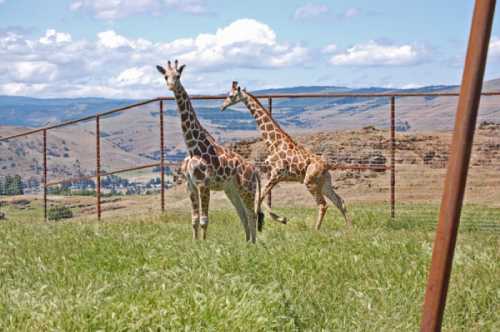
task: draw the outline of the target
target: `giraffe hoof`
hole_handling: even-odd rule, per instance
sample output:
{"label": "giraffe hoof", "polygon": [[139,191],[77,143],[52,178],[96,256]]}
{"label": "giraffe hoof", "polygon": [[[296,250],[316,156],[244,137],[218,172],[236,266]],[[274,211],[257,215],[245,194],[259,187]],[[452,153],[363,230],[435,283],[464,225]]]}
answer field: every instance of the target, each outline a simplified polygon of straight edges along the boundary
{"label": "giraffe hoof", "polygon": [[288,219],[285,217],[277,217],[276,220],[278,222],[285,225],[288,223]]}

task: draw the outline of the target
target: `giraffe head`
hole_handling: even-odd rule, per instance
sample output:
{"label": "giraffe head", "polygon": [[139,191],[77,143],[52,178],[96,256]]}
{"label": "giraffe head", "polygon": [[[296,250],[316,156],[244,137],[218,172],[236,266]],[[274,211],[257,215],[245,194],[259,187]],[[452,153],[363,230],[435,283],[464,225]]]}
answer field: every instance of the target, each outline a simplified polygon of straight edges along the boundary
{"label": "giraffe head", "polygon": [[181,65],[179,68],[179,64],[178,60],[175,60],[173,68],[170,61],[168,61],[166,69],[159,65],[156,66],[157,70],[164,76],[167,86],[168,90],[174,91],[180,83],[180,78],[185,67],[185,65]]}
{"label": "giraffe head", "polygon": [[226,97],[221,107],[221,111],[223,111],[227,108],[240,102],[244,102],[245,101],[247,97],[244,92],[245,92],[244,88],[243,91],[235,80],[234,82],[233,80],[231,89],[229,93],[228,97]]}

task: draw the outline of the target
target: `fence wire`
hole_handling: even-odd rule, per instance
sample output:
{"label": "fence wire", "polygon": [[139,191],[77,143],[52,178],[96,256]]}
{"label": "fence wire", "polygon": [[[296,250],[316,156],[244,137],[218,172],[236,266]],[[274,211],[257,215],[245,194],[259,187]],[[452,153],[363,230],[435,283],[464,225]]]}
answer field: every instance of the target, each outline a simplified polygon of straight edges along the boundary
{"label": "fence wire", "polygon": [[[397,135],[396,166],[397,220],[421,224],[433,229],[437,221],[449,156],[449,151],[455,119],[452,115],[456,109],[458,100],[453,97],[414,97],[410,98],[398,98],[396,123],[405,124],[404,130],[399,130]],[[482,96],[472,153],[462,215],[463,222],[460,228],[467,229],[500,230],[500,206],[497,201],[500,197],[499,177],[500,165],[500,135],[499,112],[500,98],[496,96]]]}
{"label": "fence wire", "polygon": [[25,137],[20,137],[4,142],[0,142],[0,220],[7,219],[21,219],[29,221],[39,221],[44,219],[43,208],[43,140],[42,132]]}
{"label": "fence wire", "polygon": [[[160,101],[154,101],[135,108],[99,117],[99,155],[97,146],[96,118],[47,130],[46,150],[47,166],[47,216],[48,220],[95,218],[99,207],[104,217],[130,216],[161,212],[161,168]],[[337,191],[355,211],[374,214],[374,218],[389,218],[391,211],[391,97],[360,97],[348,96],[337,98],[273,98],[271,108],[274,119],[298,142],[330,162],[348,168],[331,172]],[[413,222],[433,227],[437,219],[445,174],[457,100],[454,96],[414,96],[395,98],[395,178],[396,206],[395,223]],[[473,151],[463,214],[466,228],[497,229],[499,224],[500,202],[500,126],[498,122],[499,96],[483,96]],[[18,216],[26,220],[44,220],[44,149],[43,130],[26,136],[0,142],[0,219]],[[220,113],[221,100],[193,100],[194,107],[203,125],[222,143],[256,164],[265,172],[264,162],[267,153],[250,112],[241,104]],[[163,100],[164,145],[166,209],[188,208],[190,204],[177,169],[186,153],[175,102],[171,100]],[[283,183],[273,193],[273,206],[284,208],[305,206],[314,207],[314,201],[303,185]],[[98,188],[96,172],[98,154],[100,170],[100,200],[97,196]],[[269,98],[262,98],[261,103],[268,108]],[[220,195],[214,195],[216,207]]]}

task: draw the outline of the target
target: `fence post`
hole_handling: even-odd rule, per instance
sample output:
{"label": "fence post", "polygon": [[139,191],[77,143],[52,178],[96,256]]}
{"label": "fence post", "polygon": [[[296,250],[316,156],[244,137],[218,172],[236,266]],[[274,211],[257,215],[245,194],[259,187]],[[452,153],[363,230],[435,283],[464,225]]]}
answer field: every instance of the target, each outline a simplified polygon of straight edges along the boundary
{"label": "fence post", "polygon": [[391,96],[390,99],[390,142],[391,140],[390,147],[391,151],[390,154],[391,159],[390,164],[390,194],[391,214],[391,218],[395,220],[395,181],[396,183],[395,176],[395,155],[396,151],[395,128],[395,96]]}
{"label": "fence post", "polygon": [[48,215],[47,208],[48,207],[47,200],[47,190],[48,192],[47,183],[47,133],[47,129],[44,129],[43,132],[43,185],[44,215],[44,221],[47,221],[47,213]]}
{"label": "fence post", "polygon": [[97,212],[97,216],[98,220],[101,220],[101,165],[100,138],[100,116],[98,113],[96,116],[96,196]]}
{"label": "fence post", "polygon": [[456,115],[454,129],[443,194],[441,202],[439,218],[433,250],[423,308],[421,324],[421,331],[440,331],[445,308],[447,295],[463,201],[475,129],[488,50],[496,1],[492,0],[476,0],[469,38],[468,46]]}
{"label": "fence post", "polygon": [[164,212],[165,210],[165,169],[164,160],[165,156],[164,137],[164,117],[163,100],[160,100],[160,168],[161,174],[160,178],[161,184],[161,211]]}
{"label": "fence post", "polygon": [[[272,205],[272,191],[269,191],[269,193],[267,199],[267,203],[270,209]],[[270,114],[272,115],[272,98],[270,95],[268,98],[268,109]]]}

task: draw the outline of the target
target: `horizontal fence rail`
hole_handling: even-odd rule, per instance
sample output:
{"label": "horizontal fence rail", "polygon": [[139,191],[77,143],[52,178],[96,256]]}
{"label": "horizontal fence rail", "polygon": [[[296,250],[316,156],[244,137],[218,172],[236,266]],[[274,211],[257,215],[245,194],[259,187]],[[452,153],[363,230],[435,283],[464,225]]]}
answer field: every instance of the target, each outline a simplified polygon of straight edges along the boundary
{"label": "horizontal fence rail", "polygon": [[[21,138],[39,133],[43,134],[43,200],[44,216],[47,221],[47,200],[48,188],[63,184],[75,183],[85,180],[96,179],[97,214],[99,219],[101,214],[101,192],[100,179],[107,176],[150,168],[159,168],[161,172],[160,178],[161,182],[160,196],[161,200],[161,211],[165,210],[165,199],[164,195],[165,185],[164,171],[166,167],[179,167],[180,161],[174,162],[165,160],[164,115],[164,102],[169,101],[174,101],[175,97],[158,97],[96,114],[40,128],[33,129],[28,131],[0,138],[0,142],[6,142],[14,139]],[[100,134],[100,120],[114,114],[126,112],[148,104],[159,103],[160,124],[160,135],[159,144],[160,158],[159,162],[140,165],[107,172],[101,170],[100,160],[101,156],[101,149],[100,142],[102,138]],[[47,176],[48,167],[47,163],[47,135],[51,130],[91,121],[95,121],[96,139],[96,165],[95,174],[68,178],[56,181],[48,181]],[[388,92],[384,93],[311,93],[289,94],[263,94],[254,96],[260,99],[267,99],[270,112],[273,99],[325,98],[387,98],[388,102],[389,133],[390,151],[388,160],[390,165],[370,164],[334,164],[330,169],[335,170],[364,171],[370,170],[375,171],[389,171],[390,175],[389,182],[390,190],[389,194],[390,210],[390,216],[395,219],[396,191],[396,162],[395,158],[396,144],[395,128],[396,110],[396,98],[415,97],[459,97],[459,92],[431,92],[427,93],[413,92]],[[226,95],[195,95],[190,97],[193,100],[224,100]],[[500,91],[496,92],[483,92],[482,96],[500,96]],[[269,195],[269,206],[271,204]]]}

